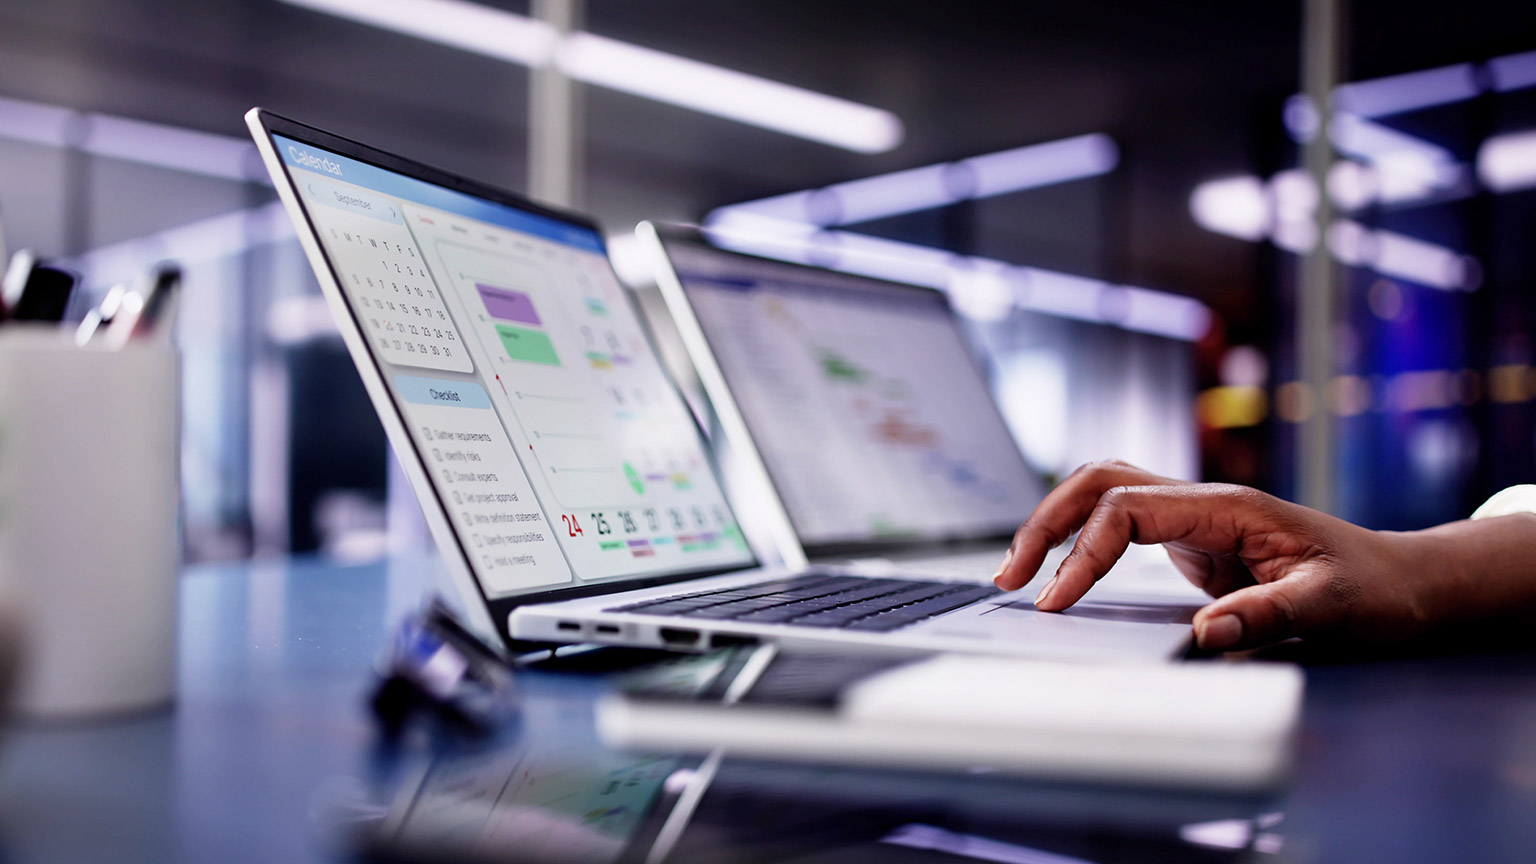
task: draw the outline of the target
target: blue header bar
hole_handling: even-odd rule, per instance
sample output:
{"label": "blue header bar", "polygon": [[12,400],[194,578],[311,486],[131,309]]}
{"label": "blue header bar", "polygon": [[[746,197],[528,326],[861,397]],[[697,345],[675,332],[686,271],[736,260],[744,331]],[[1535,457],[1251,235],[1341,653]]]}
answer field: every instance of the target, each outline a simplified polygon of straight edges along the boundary
{"label": "blue header bar", "polygon": [[394,379],[396,390],[405,401],[416,404],[488,410],[492,407],[489,398],[483,389],[474,383],[453,381],[402,375],[397,375]]}
{"label": "blue header bar", "polygon": [[282,159],[289,166],[340,180],[410,202],[528,234],[586,251],[603,254],[605,250],[602,237],[595,231],[453,190],[345,157],[330,151],[278,135],[273,135]]}

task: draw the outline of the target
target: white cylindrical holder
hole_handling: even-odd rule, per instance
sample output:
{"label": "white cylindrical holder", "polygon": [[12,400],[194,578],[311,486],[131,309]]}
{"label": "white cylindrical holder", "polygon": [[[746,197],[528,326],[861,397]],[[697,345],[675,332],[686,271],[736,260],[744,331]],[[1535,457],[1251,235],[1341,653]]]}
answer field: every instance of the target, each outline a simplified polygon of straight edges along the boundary
{"label": "white cylindrical holder", "polygon": [[75,347],[71,335],[53,328],[0,327],[0,602],[10,607],[21,631],[22,654],[14,706],[23,717],[88,716],[145,709],[168,704],[175,690],[178,587],[178,468],[179,362],[175,349],[155,338],[133,341],[120,350]]}

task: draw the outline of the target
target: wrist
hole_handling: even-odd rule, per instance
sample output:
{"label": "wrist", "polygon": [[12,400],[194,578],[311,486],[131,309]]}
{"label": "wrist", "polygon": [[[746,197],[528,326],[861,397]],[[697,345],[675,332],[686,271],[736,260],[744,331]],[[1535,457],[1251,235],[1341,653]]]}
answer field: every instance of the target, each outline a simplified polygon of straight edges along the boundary
{"label": "wrist", "polygon": [[1438,624],[1530,614],[1536,607],[1536,558],[1531,554],[1536,548],[1536,514],[1523,512],[1472,521],[1459,521],[1416,532],[1418,564],[1414,581],[1419,583]]}
{"label": "wrist", "polygon": [[1383,532],[1399,539],[1399,555],[1396,578],[1410,596],[1415,622],[1422,631],[1467,617],[1473,613],[1467,606],[1470,576],[1467,556],[1459,553],[1455,538],[1445,536],[1438,528],[1407,532]]}

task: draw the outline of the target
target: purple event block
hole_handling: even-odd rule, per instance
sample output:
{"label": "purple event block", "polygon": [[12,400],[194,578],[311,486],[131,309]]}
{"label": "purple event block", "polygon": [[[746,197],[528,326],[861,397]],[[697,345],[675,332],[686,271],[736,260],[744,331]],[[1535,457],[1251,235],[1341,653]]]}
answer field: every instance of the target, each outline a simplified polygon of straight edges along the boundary
{"label": "purple event block", "polygon": [[527,294],[478,283],[474,286],[480,295],[488,313],[495,318],[537,326],[542,326],[541,320],[534,308],[531,298]]}
{"label": "purple event block", "polygon": [[640,547],[649,545],[649,540],[640,539],[642,540],[628,540],[627,542],[629,547]]}

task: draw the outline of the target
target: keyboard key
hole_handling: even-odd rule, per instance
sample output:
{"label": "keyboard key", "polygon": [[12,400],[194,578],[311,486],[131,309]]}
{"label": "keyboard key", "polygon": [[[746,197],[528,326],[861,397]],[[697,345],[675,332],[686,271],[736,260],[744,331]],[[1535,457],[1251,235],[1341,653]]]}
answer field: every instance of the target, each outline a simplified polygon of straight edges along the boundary
{"label": "keyboard key", "polygon": [[[921,589],[905,585],[892,585],[881,581],[856,588],[818,597],[808,598],[743,615],[739,620],[767,623],[778,623],[799,617],[855,605],[873,604],[871,611],[887,608],[908,601],[909,596]],[[867,583],[872,580],[862,580]]]}
{"label": "keyboard key", "polygon": [[997,593],[995,589],[989,589],[979,586],[950,592],[915,603],[857,620],[849,623],[845,629],[864,632],[888,632],[960,608]]}
{"label": "keyboard key", "polygon": [[798,577],[772,580],[751,585],[652,599],[609,610],[646,614],[815,627],[846,628],[870,632],[885,632],[960,607],[997,592],[995,588],[975,584],[820,574],[809,574]]}

